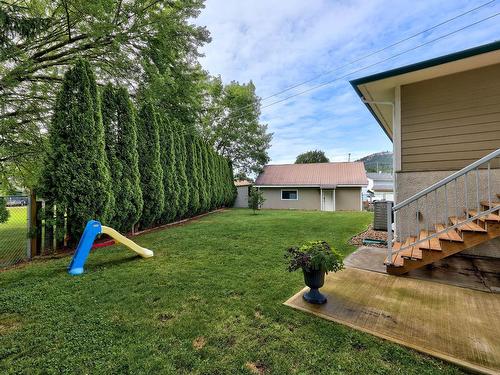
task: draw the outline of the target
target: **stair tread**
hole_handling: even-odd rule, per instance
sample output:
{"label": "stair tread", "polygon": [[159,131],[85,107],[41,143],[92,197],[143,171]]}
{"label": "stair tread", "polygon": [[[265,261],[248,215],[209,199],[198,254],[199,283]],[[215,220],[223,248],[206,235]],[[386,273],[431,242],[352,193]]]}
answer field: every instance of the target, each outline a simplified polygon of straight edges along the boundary
{"label": "stair tread", "polygon": [[[401,255],[400,253],[393,253],[392,256],[392,266],[398,267],[402,267],[404,264],[404,260]],[[401,248],[402,244],[398,242],[395,242],[392,247],[392,250],[395,251],[399,250]],[[385,265],[389,265],[388,259],[387,256],[384,262]]]}
{"label": "stair tread", "polygon": [[[492,201],[491,203],[493,207],[500,207],[500,201]],[[481,204],[482,205],[488,207],[490,206],[489,201],[484,200],[480,202]]]}
{"label": "stair tread", "polygon": [[[465,223],[458,226],[458,229],[463,231],[480,232],[487,232],[487,230],[481,227],[477,224],[473,222],[467,222],[469,223]],[[458,218],[454,216],[452,216],[449,218],[453,225],[459,224],[461,221],[465,221],[466,219],[467,218],[463,217]]]}
{"label": "stair tread", "polygon": [[[456,230],[454,229],[450,229],[443,233],[438,236],[440,240],[444,240],[458,242],[463,242],[463,240]],[[435,226],[436,232],[439,232],[445,229],[445,226],[442,224],[436,224]]]}
{"label": "stair tread", "polygon": [[410,244],[416,242],[416,237],[409,236],[406,240],[403,246],[404,247],[405,247],[409,246],[411,247],[409,247],[399,252],[403,258],[417,259],[418,260],[422,259],[422,251],[417,244],[416,246],[411,246],[410,246]]}
{"label": "stair tread", "polygon": [[[439,238],[435,237],[424,242],[419,244],[420,249],[424,249],[436,251],[442,251],[439,240]],[[419,240],[423,239],[431,235],[435,234],[435,232],[433,231],[421,230],[419,236]]]}
{"label": "stair tread", "polygon": [[[492,213],[488,213],[490,214],[480,214],[479,220],[485,221],[483,220],[492,221],[500,222],[500,215]],[[469,210],[468,212],[471,217],[477,215],[477,210]]]}

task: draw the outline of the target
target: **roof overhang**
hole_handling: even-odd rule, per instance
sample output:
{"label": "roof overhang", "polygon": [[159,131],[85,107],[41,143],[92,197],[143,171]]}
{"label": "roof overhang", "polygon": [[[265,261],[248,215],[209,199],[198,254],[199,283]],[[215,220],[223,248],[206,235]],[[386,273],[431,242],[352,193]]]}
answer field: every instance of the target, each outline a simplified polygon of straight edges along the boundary
{"label": "roof overhang", "polygon": [[[500,63],[500,40],[492,43],[454,53],[387,71],[349,81],[362,100],[384,102],[395,102],[395,88],[400,86],[435,78]],[[392,106],[377,104],[371,104],[364,102],[369,110],[376,119],[387,135],[392,141]]]}

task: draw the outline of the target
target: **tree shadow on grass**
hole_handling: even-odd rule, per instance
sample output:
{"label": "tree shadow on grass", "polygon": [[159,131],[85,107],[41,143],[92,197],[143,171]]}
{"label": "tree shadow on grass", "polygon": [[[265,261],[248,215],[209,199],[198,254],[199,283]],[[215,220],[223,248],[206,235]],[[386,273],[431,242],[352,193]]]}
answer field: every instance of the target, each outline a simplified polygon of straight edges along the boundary
{"label": "tree shadow on grass", "polygon": [[98,261],[87,264],[85,268],[86,271],[97,270],[100,268],[106,268],[114,266],[118,266],[124,264],[126,264],[141,259],[141,255],[136,254],[125,257],[116,258],[103,261]]}

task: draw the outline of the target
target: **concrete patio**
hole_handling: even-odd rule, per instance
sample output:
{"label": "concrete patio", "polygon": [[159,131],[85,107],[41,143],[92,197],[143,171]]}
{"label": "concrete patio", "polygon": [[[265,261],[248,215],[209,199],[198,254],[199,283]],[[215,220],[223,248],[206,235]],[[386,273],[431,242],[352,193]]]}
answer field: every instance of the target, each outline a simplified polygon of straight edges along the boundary
{"label": "concrete patio", "polygon": [[498,291],[498,261],[459,257],[454,257],[431,269],[414,271],[408,276],[391,276],[384,273],[383,267],[378,266],[380,257],[384,258],[384,249],[362,248],[346,259],[346,269],[336,274],[329,274],[321,291],[327,296],[328,302],[322,306],[308,304],[301,297],[306,288],[286,301],[286,305],[357,329],[437,357],[474,371],[490,374],[500,374],[500,295]]}

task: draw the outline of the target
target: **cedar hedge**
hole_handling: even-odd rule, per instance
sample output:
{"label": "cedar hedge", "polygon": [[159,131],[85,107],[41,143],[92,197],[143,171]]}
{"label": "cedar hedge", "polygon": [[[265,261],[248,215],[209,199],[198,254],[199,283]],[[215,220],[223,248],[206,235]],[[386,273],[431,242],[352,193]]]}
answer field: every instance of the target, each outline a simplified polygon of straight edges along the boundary
{"label": "cedar hedge", "polygon": [[60,221],[67,217],[67,230],[71,240],[76,241],[81,234],[87,220],[97,219],[125,233],[137,226],[142,229],[184,218],[224,206],[232,206],[236,196],[231,163],[208,145],[192,125],[180,123],[144,97],[139,96],[138,105],[140,109],[137,115],[133,104],[126,89],[107,84],[99,95],[93,72],[86,60],[78,60],[74,67],[70,68],[65,75],[61,90],[58,94],[48,134],[49,145],[40,188],[50,205],[56,207],[56,218]]}

